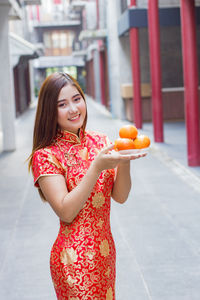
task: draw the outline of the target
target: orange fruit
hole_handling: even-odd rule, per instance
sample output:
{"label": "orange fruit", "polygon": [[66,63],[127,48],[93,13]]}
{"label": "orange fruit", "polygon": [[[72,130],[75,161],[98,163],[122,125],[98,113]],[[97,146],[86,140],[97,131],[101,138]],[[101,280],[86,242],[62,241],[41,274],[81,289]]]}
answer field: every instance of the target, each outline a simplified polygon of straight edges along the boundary
{"label": "orange fruit", "polygon": [[119,138],[115,140],[114,147],[115,150],[119,151],[121,150],[134,149],[134,141],[132,139],[124,138]]}
{"label": "orange fruit", "polygon": [[137,136],[138,132],[137,128],[133,125],[124,125],[126,126],[122,126],[119,131],[119,135],[121,139],[122,138],[135,139]]}
{"label": "orange fruit", "polygon": [[139,135],[133,140],[134,148],[135,149],[140,149],[149,147],[150,143],[150,140],[148,136],[144,135]]}

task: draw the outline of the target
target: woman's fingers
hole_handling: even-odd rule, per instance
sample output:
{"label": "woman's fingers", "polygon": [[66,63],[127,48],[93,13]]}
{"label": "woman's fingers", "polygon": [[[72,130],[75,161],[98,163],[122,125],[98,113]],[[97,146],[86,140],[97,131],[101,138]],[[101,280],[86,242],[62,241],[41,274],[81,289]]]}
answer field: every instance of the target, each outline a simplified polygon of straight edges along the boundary
{"label": "woman's fingers", "polygon": [[109,146],[101,150],[95,160],[99,170],[111,169],[116,167],[118,164],[123,163],[129,162],[129,161],[137,159],[146,155],[147,154],[142,154],[136,157],[137,156],[131,155],[123,155],[118,152],[113,150],[114,146],[115,145],[109,145]]}
{"label": "woman's fingers", "polygon": [[142,154],[140,154],[136,156],[134,155],[120,155],[120,158],[123,160],[134,160],[139,158],[144,157],[148,154],[146,153]]}
{"label": "woman's fingers", "polygon": [[144,157],[148,154],[144,153],[146,154],[140,154],[136,156],[134,155],[123,155],[117,152],[114,153],[114,152],[115,151],[111,152],[113,158],[118,160],[121,161],[127,161],[134,160],[139,158]]}

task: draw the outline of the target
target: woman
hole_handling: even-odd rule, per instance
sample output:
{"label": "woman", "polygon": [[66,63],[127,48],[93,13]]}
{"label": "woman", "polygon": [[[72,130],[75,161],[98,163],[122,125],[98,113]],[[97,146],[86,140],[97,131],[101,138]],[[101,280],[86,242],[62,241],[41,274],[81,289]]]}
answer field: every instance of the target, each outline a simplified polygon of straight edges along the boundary
{"label": "woman", "polygon": [[60,230],[51,251],[50,264],[51,274],[58,300],[70,299],[115,300],[115,247],[110,228],[110,201],[111,197],[117,202],[122,203],[126,201],[131,187],[130,168],[130,160],[136,158],[131,156],[122,156],[115,151],[105,135],[93,132],[86,131],[87,111],[85,97],[78,83],[70,76],[64,73],[54,73],[45,80],[40,91],[34,129],[33,148],[29,165],[33,172],[35,185],[39,190],[41,197],[50,204],[60,220]]}

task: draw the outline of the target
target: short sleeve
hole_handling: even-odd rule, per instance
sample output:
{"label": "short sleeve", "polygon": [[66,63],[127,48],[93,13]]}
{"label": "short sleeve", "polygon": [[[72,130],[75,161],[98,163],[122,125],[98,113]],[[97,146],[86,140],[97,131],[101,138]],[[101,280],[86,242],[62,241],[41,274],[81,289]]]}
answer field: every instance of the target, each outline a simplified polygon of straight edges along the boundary
{"label": "short sleeve", "polygon": [[53,175],[57,175],[59,174],[64,175],[64,171],[60,163],[56,157],[54,156],[56,155],[52,155],[51,151],[47,149],[39,149],[34,153],[32,161],[32,171],[34,179],[34,185],[37,187],[39,187],[38,180],[41,176]]}

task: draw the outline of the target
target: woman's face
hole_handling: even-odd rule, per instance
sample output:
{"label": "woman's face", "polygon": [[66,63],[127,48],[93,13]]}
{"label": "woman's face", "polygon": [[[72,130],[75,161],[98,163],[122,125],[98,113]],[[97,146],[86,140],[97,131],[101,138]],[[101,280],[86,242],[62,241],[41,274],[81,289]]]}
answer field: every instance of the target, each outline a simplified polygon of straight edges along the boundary
{"label": "woman's face", "polygon": [[57,102],[58,112],[58,124],[61,130],[66,130],[75,134],[78,134],[78,131],[82,126],[86,116],[86,104],[83,98],[75,86],[68,84],[62,88],[59,94]]}

